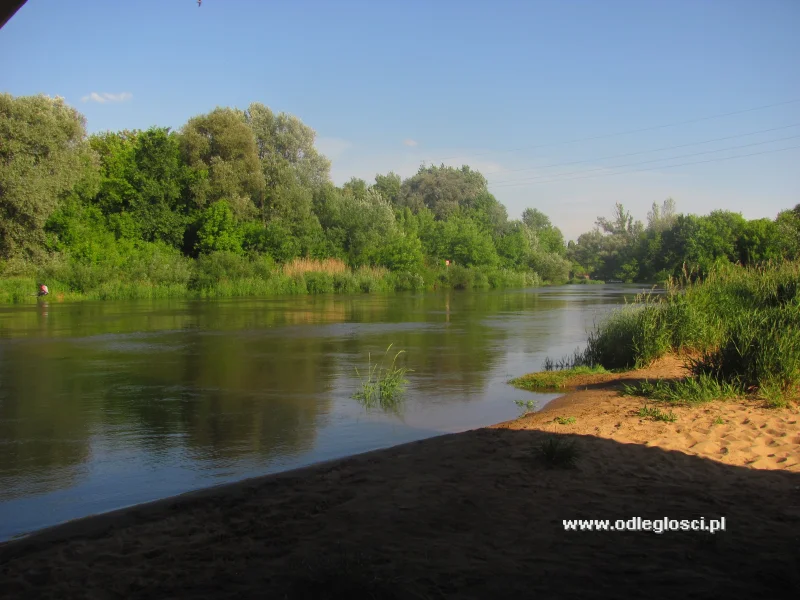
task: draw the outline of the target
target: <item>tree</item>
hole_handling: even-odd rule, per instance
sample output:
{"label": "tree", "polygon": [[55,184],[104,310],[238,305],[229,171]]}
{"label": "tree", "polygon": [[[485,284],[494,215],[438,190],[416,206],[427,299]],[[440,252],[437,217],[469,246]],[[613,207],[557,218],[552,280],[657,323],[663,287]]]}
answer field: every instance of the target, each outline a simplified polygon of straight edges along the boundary
{"label": "tree", "polygon": [[47,220],[56,209],[66,193],[70,192],[82,179],[93,176],[97,169],[96,158],[85,143],[85,118],[74,109],[66,105],[62,98],[52,98],[42,95],[15,98],[3,92],[0,96],[0,200],[0,256],[4,258],[21,255],[32,256],[40,252],[44,242],[44,227]]}
{"label": "tree", "polygon": [[252,216],[258,207],[264,205],[265,183],[255,138],[241,111],[225,108],[218,108],[207,114],[194,117],[182,128],[180,139],[183,159],[194,172],[194,180],[190,186],[197,208],[201,209],[220,199],[225,199],[229,204],[236,219],[242,220]]}
{"label": "tree", "polygon": [[502,236],[496,238],[495,245],[503,266],[514,269],[520,269],[528,267],[528,263],[534,249],[534,245],[538,245],[538,241],[527,226],[521,221],[511,221],[507,226],[505,231]]}
{"label": "tree", "polygon": [[678,275],[685,264],[687,268],[704,276],[716,263],[739,260],[736,244],[739,234],[746,222],[741,215],[727,211],[714,211],[709,215],[700,217],[693,215],[679,215],[671,228],[663,233],[663,253],[667,270],[671,267],[674,274]]}
{"label": "tree", "polygon": [[566,252],[563,235],[559,228],[552,225],[549,218],[542,212],[535,208],[528,208],[523,211],[522,218],[523,222],[537,238],[544,251],[548,252],[552,252],[563,256]]}
{"label": "tree", "polygon": [[777,223],[765,218],[748,221],[742,226],[736,244],[736,250],[739,260],[744,264],[757,264],[772,260],[777,260],[781,258],[784,250],[781,241],[780,229]]}
{"label": "tree", "polygon": [[223,199],[208,206],[200,215],[196,249],[200,253],[209,253],[217,251],[224,251],[236,253],[242,253],[242,232],[236,225],[230,205]]}
{"label": "tree", "polygon": [[326,235],[333,245],[341,249],[351,265],[378,264],[381,258],[382,247],[401,233],[397,225],[392,208],[375,188],[367,188],[363,192],[358,180],[353,180],[346,190],[341,192],[329,188],[324,195],[324,200],[319,199],[316,201],[321,210],[320,219]]}
{"label": "tree", "polygon": [[482,265],[493,266],[499,264],[499,258],[491,238],[487,232],[481,230],[473,220],[460,216],[454,216],[440,224],[440,229],[437,255],[442,258],[453,260],[458,264],[464,266],[477,266]]}
{"label": "tree", "polygon": [[629,211],[626,211],[621,203],[616,203],[614,213],[612,219],[608,219],[604,217],[598,217],[595,224],[608,234],[628,237],[632,237],[640,233],[643,229],[641,222],[634,222],[633,218]]}
{"label": "tree", "polygon": [[[369,187],[363,179],[353,177],[342,186],[342,192],[359,200],[363,200],[367,199]],[[380,194],[380,192],[376,187],[375,191]]]}
{"label": "tree", "polygon": [[[260,103],[252,103],[244,113],[244,120],[254,137],[265,188],[264,195],[257,204],[264,222],[270,217],[290,217],[296,208],[291,200],[305,200],[329,181],[330,161],[318,152],[314,145],[316,133],[295,116],[285,113],[274,114],[269,108]],[[307,189],[311,195],[297,195],[297,188]],[[307,205],[296,209],[302,213],[306,212]],[[286,193],[286,188],[295,188],[291,194]]]}
{"label": "tree", "polygon": [[674,222],[676,217],[675,208],[675,201],[671,198],[667,198],[660,207],[656,202],[653,202],[651,210],[648,214],[648,221],[647,230],[660,233],[671,227]]}
{"label": "tree", "polygon": [[508,217],[506,209],[490,192],[482,192],[475,197],[466,199],[462,204],[463,213],[477,223],[480,228],[491,235],[498,237],[502,235],[508,224]]}
{"label": "tree", "polygon": [[776,223],[778,230],[779,240],[779,244],[782,249],[782,255],[788,259],[796,259],[800,258],[800,203],[790,210],[781,211],[776,219]]}
{"label": "tree", "polygon": [[402,183],[399,199],[400,207],[406,206],[417,212],[426,207],[433,211],[437,219],[445,219],[452,214],[463,204],[483,193],[488,192],[486,179],[477,171],[472,171],[467,165],[459,169],[443,166],[420,167],[417,174]]}
{"label": "tree", "polygon": [[375,180],[375,187],[381,194],[381,195],[393,205],[397,205],[401,190],[401,177],[393,172],[391,172],[386,175],[376,175]]}

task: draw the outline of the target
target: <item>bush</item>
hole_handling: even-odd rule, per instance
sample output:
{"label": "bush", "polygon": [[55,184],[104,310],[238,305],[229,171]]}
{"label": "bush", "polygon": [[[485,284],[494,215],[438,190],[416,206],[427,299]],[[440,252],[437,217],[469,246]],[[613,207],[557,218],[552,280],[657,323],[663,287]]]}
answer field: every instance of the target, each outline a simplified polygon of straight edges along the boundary
{"label": "bush", "polygon": [[590,334],[583,363],[589,366],[602,366],[609,369],[639,368],[666,354],[671,348],[671,333],[668,326],[664,306],[648,299],[644,306],[629,306],[612,314],[599,328]]}
{"label": "bush", "polygon": [[755,391],[761,387],[778,389],[785,393],[791,393],[800,383],[800,311],[793,307],[769,307],[762,310],[753,310],[734,316],[730,322],[727,338],[719,347],[704,353],[701,358],[690,361],[694,374],[707,374],[719,380],[732,383],[747,391]]}
{"label": "bush", "polygon": [[200,255],[194,263],[194,268],[189,283],[190,289],[196,290],[211,289],[220,283],[252,278],[255,270],[252,263],[245,257],[231,252],[221,251]]}
{"label": "bush", "polygon": [[693,281],[687,275],[680,286],[671,281],[664,297],[647,294],[638,297],[637,302],[614,313],[590,334],[586,349],[571,360],[572,365],[601,365],[608,369],[640,367],[669,352],[700,351],[701,356],[690,361],[692,372],[698,379],[682,384],[683,388],[652,390],[653,393],[679,393],[706,398],[730,395],[733,388],[741,393],[758,392],[769,397],[771,404],[778,405],[777,397],[795,394],[800,383],[800,263],[783,263],[761,267],[722,265],[711,271],[704,280]]}
{"label": "bush", "polygon": [[344,294],[357,294],[360,290],[359,284],[352,272],[346,272],[344,273],[335,273],[333,276],[333,284],[334,292]]}
{"label": "bush", "polygon": [[304,276],[307,290],[309,294],[317,294],[332,293],[335,291],[334,284],[334,277],[331,273],[307,272]]}
{"label": "bush", "polygon": [[395,273],[393,279],[393,287],[395,291],[417,291],[425,289],[425,282],[422,275],[406,271],[404,272]]}

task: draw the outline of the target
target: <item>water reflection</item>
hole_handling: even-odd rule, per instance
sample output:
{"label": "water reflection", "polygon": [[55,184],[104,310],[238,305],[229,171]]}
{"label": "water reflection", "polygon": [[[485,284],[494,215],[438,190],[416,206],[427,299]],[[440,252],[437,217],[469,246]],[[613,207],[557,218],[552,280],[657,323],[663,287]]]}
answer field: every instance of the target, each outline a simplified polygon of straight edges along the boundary
{"label": "water reflection", "polygon": [[[581,343],[592,320],[636,291],[630,288],[573,286],[529,291],[337,297],[331,296],[207,302],[54,303],[0,308],[0,538],[79,516],[185,491],[193,488],[455,430],[511,419],[519,412],[513,401],[534,396],[506,386],[507,379],[538,368],[546,355],[562,356]],[[354,367],[364,368],[368,353],[381,357],[387,346],[404,350],[403,363],[412,370],[402,420],[386,415],[367,415],[351,396],[358,382]]]}

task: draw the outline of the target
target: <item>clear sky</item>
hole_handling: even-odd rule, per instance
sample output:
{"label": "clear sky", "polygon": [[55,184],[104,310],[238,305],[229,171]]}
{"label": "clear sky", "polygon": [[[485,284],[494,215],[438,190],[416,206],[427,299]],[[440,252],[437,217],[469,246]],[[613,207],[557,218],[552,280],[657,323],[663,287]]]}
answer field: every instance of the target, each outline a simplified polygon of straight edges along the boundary
{"label": "clear sky", "polygon": [[413,174],[423,161],[455,165],[468,164],[487,175],[491,190],[515,218],[529,205],[545,211],[570,239],[591,228],[597,215],[609,215],[618,200],[643,220],[651,203],[673,196],[679,211],[703,214],[719,207],[736,211],[749,218],[770,217],[800,202],[800,148],[723,161],[716,159],[800,146],[800,95],[800,0],[361,0],[204,0],[199,8],[196,0],[29,0],[0,32],[0,92],[60,95],[86,115],[90,131],[143,128],[153,125],[180,127],[190,117],[223,105],[244,108],[253,100],[296,115],[318,132],[318,145],[333,162],[332,176],[339,185],[354,175],[371,181],[377,173]]}

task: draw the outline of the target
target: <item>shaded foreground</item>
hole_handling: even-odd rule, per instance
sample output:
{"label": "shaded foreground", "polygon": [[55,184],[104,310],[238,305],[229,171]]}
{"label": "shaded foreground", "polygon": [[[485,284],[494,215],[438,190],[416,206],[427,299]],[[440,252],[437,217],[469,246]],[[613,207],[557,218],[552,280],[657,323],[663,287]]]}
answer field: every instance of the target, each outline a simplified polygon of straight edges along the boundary
{"label": "shaded foreground", "polygon": [[[74,522],[0,546],[0,598],[335,598],[418,598],[615,597],[785,597],[800,593],[800,438],[796,409],[773,411],[736,403],[680,409],[677,423],[653,423],[631,415],[637,399],[615,397],[612,381],[562,398],[540,413],[496,427],[430,439],[282,474],[255,479]],[[628,519],[635,518],[726,518],[726,532],[565,532],[561,519]],[[575,469],[550,469],[534,457],[534,449],[552,437],[576,439],[580,452]],[[771,471],[721,462],[748,459],[734,449],[737,435],[753,447],[758,436],[769,436],[787,460],[763,462]],[[712,433],[715,410],[741,411],[749,423]],[[702,446],[702,437],[724,440],[732,450],[720,456],[716,442]],[[552,423],[555,415],[577,415],[573,425]],[[684,447],[696,456],[656,446]],[[778,419],[762,428],[761,419]]]}

